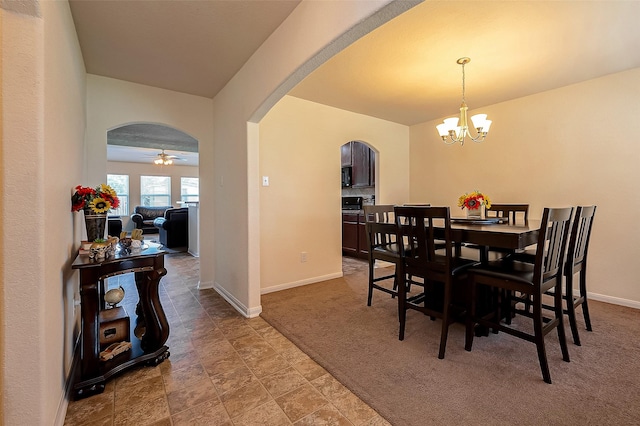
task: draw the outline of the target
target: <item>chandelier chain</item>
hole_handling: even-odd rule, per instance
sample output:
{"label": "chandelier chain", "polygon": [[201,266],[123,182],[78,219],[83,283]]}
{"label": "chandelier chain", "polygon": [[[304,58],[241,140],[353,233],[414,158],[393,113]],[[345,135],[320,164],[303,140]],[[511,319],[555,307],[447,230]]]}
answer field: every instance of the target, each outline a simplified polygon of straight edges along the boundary
{"label": "chandelier chain", "polygon": [[462,63],[462,100],[466,105],[465,92],[465,63]]}

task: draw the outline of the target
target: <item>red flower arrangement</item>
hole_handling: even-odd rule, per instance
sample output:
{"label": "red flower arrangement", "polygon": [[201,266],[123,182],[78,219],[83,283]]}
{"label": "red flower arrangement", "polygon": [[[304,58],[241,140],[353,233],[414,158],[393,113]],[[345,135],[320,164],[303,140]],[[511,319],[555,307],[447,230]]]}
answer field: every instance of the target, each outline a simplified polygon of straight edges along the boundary
{"label": "red flower arrangement", "polygon": [[485,195],[476,190],[468,194],[464,194],[459,197],[458,204],[462,209],[466,208],[469,210],[475,210],[479,209],[483,205],[487,208],[491,208],[491,202],[488,196]]}
{"label": "red flower arrangement", "polygon": [[92,210],[95,213],[105,213],[111,209],[116,209],[119,205],[119,199],[115,190],[110,185],[102,184],[95,188],[89,187],[77,186],[71,199],[72,203],[72,212],[88,209]]}

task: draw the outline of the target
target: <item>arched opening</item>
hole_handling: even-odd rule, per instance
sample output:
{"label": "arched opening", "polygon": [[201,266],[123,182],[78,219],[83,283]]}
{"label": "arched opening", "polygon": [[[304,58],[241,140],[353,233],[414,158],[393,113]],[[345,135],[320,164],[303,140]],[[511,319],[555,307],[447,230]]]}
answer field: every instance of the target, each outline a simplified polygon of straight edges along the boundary
{"label": "arched opening", "polygon": [[[173,241],[181,241],[180,246],[166,248],[178,251],[187,251],[196,256],[199,255],[198,233],[199,177],[198,140],[183,131],[163,124],[153,123],[127,123],[107,131],[107,179],[118,193],[122,203],[117,211],[110,212],[112,216],[119,216],[125,232],[130,231],[136,227],[131,218],[137,206],[152,207],[167,206],[189,209],[189,223],[184,225],[184,237]],[[149,239],[157,239],[158,230],[150,226],[145,232],[150,234]]]}
{"label": "arched opening", "polygon": [[342,228],[343,275],[347,275],[361,269],[366,265],[363,261],[368,258],[368,245],[363,207],[367,205],[374,205],[376,197],[376,151],[364,141],[356,140],[345,143],[340,147],[341,163]]}

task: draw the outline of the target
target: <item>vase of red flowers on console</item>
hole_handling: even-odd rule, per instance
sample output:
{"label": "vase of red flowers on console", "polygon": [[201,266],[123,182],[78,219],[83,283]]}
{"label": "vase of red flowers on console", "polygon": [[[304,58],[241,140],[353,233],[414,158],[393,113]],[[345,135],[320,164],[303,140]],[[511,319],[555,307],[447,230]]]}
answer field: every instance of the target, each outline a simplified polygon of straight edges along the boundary
{"label": "vase of red flowers on console", "polygon": [[107,214],[109,210],[117,208],[119,204],[119,200],[115,191],[110,185],[102,184],[94,188],[90,187],[77,186],[72,197],[72,212],[83,210],[87,235],[87,241],[94,242],[95,240],[104,238],[105,227],[107,220]]}

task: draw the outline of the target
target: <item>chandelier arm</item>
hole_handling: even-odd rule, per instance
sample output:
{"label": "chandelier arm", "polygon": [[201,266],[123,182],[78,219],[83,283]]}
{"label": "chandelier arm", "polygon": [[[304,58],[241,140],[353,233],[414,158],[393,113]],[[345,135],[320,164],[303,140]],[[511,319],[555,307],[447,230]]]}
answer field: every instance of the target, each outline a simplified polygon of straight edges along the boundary
{"label": "chandelier arm", "polygon": [[487,132],[478,131],[476,137],[473,137],[468,131],[467,133],[470,139],[475,142],[478,143],[483,142],[486,137],[487,133]]}

